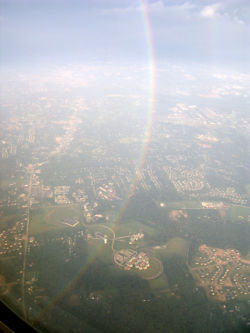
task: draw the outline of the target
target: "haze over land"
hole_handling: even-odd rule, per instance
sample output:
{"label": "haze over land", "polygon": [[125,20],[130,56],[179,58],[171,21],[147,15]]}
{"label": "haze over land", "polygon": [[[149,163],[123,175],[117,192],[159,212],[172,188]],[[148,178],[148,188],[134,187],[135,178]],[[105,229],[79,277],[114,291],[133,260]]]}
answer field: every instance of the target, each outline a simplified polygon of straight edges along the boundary
{"label": "haze over land", "polygon": [[142,9],[142,2],[122,1],[47,1],[1,1],[3,33],[0,40],[3,48],[1,55],[0,166],[0,299],[39,330],[58,332],[138,332],[179,332],[236,332],[249,329],[250,222],[249,117],[250,92],[249,55],[249,4],[245,1],[226,1],[221,3],[210,1],[152,1],[144,8],[149,16],[155,44],[149,45],[149,31],[145,30],[146,16]]}

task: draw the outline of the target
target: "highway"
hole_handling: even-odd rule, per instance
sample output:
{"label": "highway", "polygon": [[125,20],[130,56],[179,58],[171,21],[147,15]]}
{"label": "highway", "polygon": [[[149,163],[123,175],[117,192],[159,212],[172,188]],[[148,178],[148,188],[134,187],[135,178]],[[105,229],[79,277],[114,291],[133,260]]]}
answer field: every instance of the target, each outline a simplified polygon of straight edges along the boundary
{"label": "highway", "polygon": [[29,183],[28,196],[27,218],[26,227],[26,232],[24,238],[24,249],[23,260],[22,279],[21,285],[22,287],[22,307],[24,318],[26,321],[27,319],[27,315],[25,301],[25,278],[26,266],[27,258],[26,260],[27,255],[27,251],[29,239],[29,231],[30,215],[30,211],[31,203],[30,199],[31,195],[32,179],[32,175],[30,175]]}

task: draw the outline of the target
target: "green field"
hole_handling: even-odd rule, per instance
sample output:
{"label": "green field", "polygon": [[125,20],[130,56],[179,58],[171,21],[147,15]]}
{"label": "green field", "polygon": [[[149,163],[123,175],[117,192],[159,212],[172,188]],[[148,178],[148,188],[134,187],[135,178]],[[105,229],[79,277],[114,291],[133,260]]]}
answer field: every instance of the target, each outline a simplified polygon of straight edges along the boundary
{"label": "green field", "polygon": [[92,239],[87,241],[87,251],[88,257],[87,262],[90,263],[96,260],[97,259],[106,264],[112,264],[112,250],[110,245],[108,244],[105,245],[103,241],[101,240],[96,240]]}
{"label": "green field", "polygon": [[156,258],[155,257],[151,257],[149,258],[150,266],[147,270],[144,270],[140,271],[136,269],[136,270],[134,269],[131,271],[132,273],[135,272],[135,274],[144,279],[151,280],[149,279],[154,279],[154,278],[158,273],[162,272],[163,267],[162,266],[161,262]]}
{"label": "green field", "polygon": [[30,226],[30,234],[33,235],[58,229],[71,228],[70,226],[65,225],[62,221],[62,219],[69,218],[75,218],[80,219],[80,206],[65,206],[61,207],[59,206],[57,207],[52,207],[32,209],[31,211]]}
{"label": "green field", "polygon": [[93,224],[93,225],[90,224],[86,226],[87,232],[88,233],[92,235],[93,235],[97,232],[98,232],[104,235],[107,235],[109,239],[113,239],[113,233],[109,230],[106,228],[105,227],[106,223],[102,225]]}
{"label": "green field", "polygon": [[130,221],[124,221],[123,222],[112,227],[111,228],[115,231],[116,235],[116,237],[125,236],[129,234],[130,233],[136,233],[141,232],[148,236],[153,237],[158,237],[156,236],[160,233],[157,230],[140,222],[136,221]]}
{"label": "green field", "polygon": [[0,189],[3,190],[7,190],[9,188],[10,184],[15,184],[12,186],[17,187],[29,183],[29,178],[25,177],[15,177],[13,178],[9,178],[1,179],[0,182]]}
{"label": "green field", "polygon": [[169,293],[169,287],[167,278],[164,272],[162,275],[155,279],[151,280],[148,281],[149,284],[152,290],[156,292],[165,293]]}
{"label": "green field", "polygon": [[23,215],[25,214],[25,209],[21,208],[6,207],[6,208],[1,209],[0,215],[0,219],[1,223],[0,226],[0,230],[6,229],[13,226],[16,222],[21,220]]}
{"label": "green field", "polygon": [[[93,261],[97,259],[106,264],[112,264],[117,271],[117,267],[112,262],[112,254],[111,243],[105,245],[102,239],[90,239],[87,241],[88,255],[88,260],[89,262]],[[150,256],[150,267],[146,270],[141,271],[134,269],[127,274],[134,274],[144,279],[154,278],[158,273],[164,271],[161,262],[156,258]],[[118,232],[123,235],[128,233],[128,230],[135,232],[139,231],[141,226],[144,227],[141,223],[135,221],[136,227],[132,228],[132,223],[134,222],[126,223],[125,228],[120,225],[118,230],[113,227],[116,233],[116,237]],[[88,232],[94,233],[95,232],[100,232],[108,235],[111,240],[113,236],[112,233],[101,225],[91,225],[87,227]],[[126,237],[125,242],[121,242],[117,241],[115,244],[115,250],[126,247],[127,248],[133,248],[137,246],[137,242],[129,247],[128,243],[129,239]],[[146,229],[148,229],[152,232],[151,228],[146,226]],[[112,227],[111,225],[108,227]]]}
{"label": "green field", "polygon": [[228,216],[233,219],[237,219],[238,220],[241,215],[244,218],[248,218],[248,217],[250,214],[250,207],[238,206],[232,206],[228,208],[227,213]]}
{"label": "green field", "polygon": [[184,257],[186,257],[189,245],[187,240],[184,239],[179,237],[175,237],[171,239],[165,244],[165,245],[158,248],[154,248],[156,254],[158,254],[163,258],[171,257],[172,256],[176,255]]}
{"label": "green field", "polygon": [[[197,209],[202,208],[202,205],[200,201],[175,201],[171,202],[157,201],[156,204],[162,209],[182,209],[187,209],[185,208],[192,209]],[[163,207],[160,206],[161,202],[164,203],[165,206]]]}
{"label": "green field", "polygon": [[116,238],[127,236],[131,235],[135,233],[141,232],[145,234],[145,237],[142,239],[137,241],[130,245],[129,242],[129,237],[119,240],[115,241],[114,245],[114,249],[117,250],[123,249],[124,247],[133,249],[135,250],[139,248],[148,248],[148,240],[152,237],[157,238],[159,235],[159,231],[138,221],[124,221],[121,223],[115,224],[109,221],[108,222],[97,224],[90,224],[86,225],[87,232],[94,236],[94,232],[99,232],[105,235],[107,235],[110,241],[113,239],[113,233],[104,227],[108,227],[114,231]]}
{"label": "green field", "polygon": [[250,184],[248,184],[245,186],[248,194],[250,197]]}

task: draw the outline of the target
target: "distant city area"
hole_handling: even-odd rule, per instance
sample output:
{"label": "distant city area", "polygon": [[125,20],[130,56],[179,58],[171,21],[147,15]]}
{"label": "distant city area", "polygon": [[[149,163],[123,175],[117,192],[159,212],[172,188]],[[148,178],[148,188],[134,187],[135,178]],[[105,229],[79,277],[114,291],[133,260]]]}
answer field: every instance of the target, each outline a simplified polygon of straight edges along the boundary
{"label": "distant city area", "polygon": [[[178,309],[180,300],[188,299],[187,304],[210,304],[202,310],[208,318],[218,311],[231,320],[250,327],[249,305],[250,301],[249,275],[250,271],[249,226],[250,218],[249,129],[249,82],[243,78],[230,77],[226,89],[224,79],[216,79],[206,72],[202,73],[204,80],[212,80],[210,92],[197,87],[195,81],[183,83],[189,86],[190,92],[183,91],[176,97],[172,98],[171,84],[167,94],[162,85],[157,94],[149,99],[150,93],[144,83],[143,71],[137,73],[132,85],[128,75],[134,68],[121,69],[121,75],[127,78],[125,89],[119,88],[119,84],[96,89],[94,78],[102,68],[94,68],[88,77],[94,86],[83,86],[76,80],[74,89],[56,76],[24,78],[21,74],[5,83],[1,109],[0,140],[0,257],[0,296],[5,300],[14,299],[17,312],[32,323],[46,315],[47,308],[62,306],[62,318],[68,318],[63,311],[70,312],[73,308],[100,310],[103,317],[108,318],[114,306],[124,301],[127,307],[144,303],[146,311],[158,315],[155,310],[171,301]],[[239,94],[245,95],[241,106],[237,107]],[[130,285],[138,285],[138,291],[133,295]],[[236,86],[241,80],[242,88]],[[191,99],[196,96],[196,105]],[[59,301],[59,293],[64,302]],[[49,315],[47,320],[53,322]]]}

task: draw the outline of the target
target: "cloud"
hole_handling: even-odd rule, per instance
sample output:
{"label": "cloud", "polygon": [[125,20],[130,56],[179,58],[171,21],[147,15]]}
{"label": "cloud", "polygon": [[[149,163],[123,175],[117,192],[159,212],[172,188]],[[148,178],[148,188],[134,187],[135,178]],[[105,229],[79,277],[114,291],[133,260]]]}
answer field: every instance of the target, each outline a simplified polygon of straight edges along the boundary
{"label": "cloud", "polygon": [[215,5],[205,6],[201,11],[201,16],[207,18],[211,18],[215,17],[215,16],[217,13],[220,7],[220,5],[218,4],[213,4]]}
{"label": "cloud", "polygon": [[[43,61],[68,62],[81,61],[85,59],[109,59],[113,61],[117,59],[132,59],[136,61],[148,61],[148,33],[145,22],[149,18],[154,44],[149,46],[154,48],[155,57],[159,60],[175,60],[180,63],[197,62],[220,64],[234,64],[238,67],[248,70],[250,55],[250,0],[101,0],[4,0],[0,0],[0,6],[3,2],[3,12],[2,33],[0,37],[0,46],[2,50],[0,57],[0,61],[10,62],[23,61]],[[144,16],[142,5],[145,1],[148,15]]]}
{"label": "cloud", "polygon": [[243,24],[248,24],[249,26],[250,20],[250,4],[248,0],[226,0],[228,1],[224,1],[212,3],[205,5],[202,8],[200,4],[197,8],[200,8],[200,16],[204,18],[210,19],[214,18],[223,19],[231,21],[234,23],[242,25]]}

